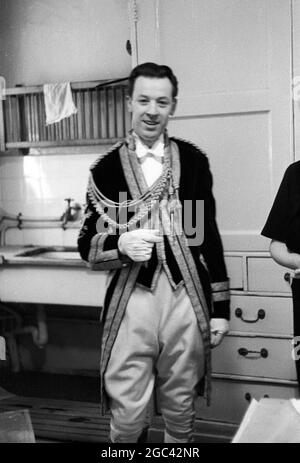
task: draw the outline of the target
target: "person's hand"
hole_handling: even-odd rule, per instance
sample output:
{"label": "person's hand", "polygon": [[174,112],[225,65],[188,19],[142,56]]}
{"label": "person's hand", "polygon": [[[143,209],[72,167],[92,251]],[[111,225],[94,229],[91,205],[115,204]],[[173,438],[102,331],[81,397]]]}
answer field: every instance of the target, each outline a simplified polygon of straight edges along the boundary
{"label": "person's hand", "polygon": [[213,318],[210,320],[211,342],[211,347],[213,348],[219,345],[222,341],[225,335],[228,333],[229,329],[229,323],[227,319],[219,318]]}
{"label": "person's hand", "polygon": [[138,229],[132,231],[126,232],[121,235],[118,241],[118,246],[121,253],[126,255],[136,262],[147,261],[151,258],[152,250],[154,243],[161,242],[163,238],[159,234],[159,230],[145,229]]}
{"label": "person's hand", "polygon": [[296,268],[294,272],[293,278],[298,279],[300,279],[300,268]]}

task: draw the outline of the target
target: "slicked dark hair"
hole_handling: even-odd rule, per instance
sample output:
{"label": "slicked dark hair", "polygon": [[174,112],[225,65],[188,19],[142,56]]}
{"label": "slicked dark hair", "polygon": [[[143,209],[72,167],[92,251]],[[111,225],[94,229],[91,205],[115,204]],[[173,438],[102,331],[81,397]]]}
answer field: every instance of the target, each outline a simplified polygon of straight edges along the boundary
{"label": "slicked dark hair", "polygon": [[135,81],[140,76],[144,77],[155,78],[168,78],[172,85],[172,97],[176,98],[178,91],[178,81],[171,68],[165,65],[159,65],[155,63],[151,62],[147,62],[139,65],[134,68],[131,72],[129,76],[129,80],[128,91],[129,96],[132,97]]}

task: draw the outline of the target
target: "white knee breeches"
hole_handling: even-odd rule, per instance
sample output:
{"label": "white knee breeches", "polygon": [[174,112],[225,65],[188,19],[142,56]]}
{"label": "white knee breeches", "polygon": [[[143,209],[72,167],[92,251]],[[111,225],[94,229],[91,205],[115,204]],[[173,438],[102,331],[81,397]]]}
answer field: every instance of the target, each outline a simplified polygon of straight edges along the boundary
{"label": "white knee breeches", "polygon": [[204,364],[203,345],[195,314],[184,286],[174,291],[169,283],[166,274],[162,271],[156,289],[152,293],[137,286],[131,296],[114,345],[104,378],[106,390],[111,400],[111,438],[113,442],[135,442],[142,430],[148,404],[155,384],[161,410],[165,423],[167,434],[187,443],[191,437],[195,418],[194,403],[196,395],[195,387],[204,375]]}

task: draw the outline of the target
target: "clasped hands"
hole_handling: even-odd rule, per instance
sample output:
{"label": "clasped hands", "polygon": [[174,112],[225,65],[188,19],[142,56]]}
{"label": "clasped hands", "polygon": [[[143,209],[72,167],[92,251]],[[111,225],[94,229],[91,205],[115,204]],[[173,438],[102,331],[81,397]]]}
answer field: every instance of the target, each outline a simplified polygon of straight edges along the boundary
{"label": "clasped hands", "polygon": [[150,260],[154,243],[162,242],[163,238],[159,233],[159,230],[155,229],[137,229],[121,234],[121,235],[118,241],[118,246],[121,253],[126,255],[134,261],[137,262],[141,262]]}

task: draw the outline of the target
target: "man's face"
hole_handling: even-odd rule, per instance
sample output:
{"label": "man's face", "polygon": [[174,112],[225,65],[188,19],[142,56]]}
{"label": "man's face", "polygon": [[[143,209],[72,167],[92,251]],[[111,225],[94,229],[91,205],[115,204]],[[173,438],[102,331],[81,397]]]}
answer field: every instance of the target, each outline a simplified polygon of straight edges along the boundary
{"label": "man's face", "polygon": [[174,113],[176,105],[176,101],[172,96],[172,82],[167,78],[152,78],[139,76],[135,81],[132,97],[128,97],[128,108],[132,115],[132,126],[134,131],[147,146],[151,147],[165,129],[168,123],[169,116]]}

